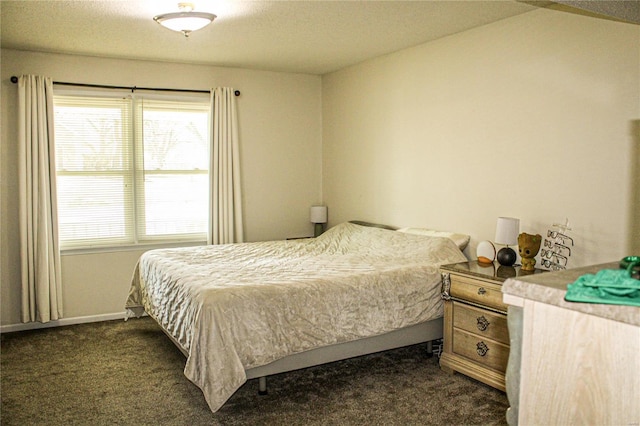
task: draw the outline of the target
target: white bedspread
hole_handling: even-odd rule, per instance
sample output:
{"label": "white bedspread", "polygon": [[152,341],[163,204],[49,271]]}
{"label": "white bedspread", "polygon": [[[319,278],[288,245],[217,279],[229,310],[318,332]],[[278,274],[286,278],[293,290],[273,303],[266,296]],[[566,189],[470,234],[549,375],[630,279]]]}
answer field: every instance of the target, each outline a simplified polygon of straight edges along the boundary
{"label": "white bedspread", "polygon": [[215,413],[246,380],[245,370],[267,364],[288,355],[319,347],[381,334],[443,316],[438,265],[463,261],[465,257],[452,240],[409,234],[345,223],[329,230],[318,238],[156,250],[145,253],[138,261],[126,307],[132,309],[143,307],[182,347],[188,355],[184,373],[189,379],[201,388],[210,407]]}

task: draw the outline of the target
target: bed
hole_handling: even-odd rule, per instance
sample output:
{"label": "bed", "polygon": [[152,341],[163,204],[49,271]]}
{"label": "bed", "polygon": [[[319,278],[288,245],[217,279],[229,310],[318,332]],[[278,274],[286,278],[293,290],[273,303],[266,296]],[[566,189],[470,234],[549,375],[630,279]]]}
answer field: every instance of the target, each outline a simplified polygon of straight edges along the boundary
{"label": "bed", "polygon": [[333,227],[317,238],[152,250],[143,254],[136,265],[126,306],[131,315],[149,314],[186,356],[185,376],[201,389],[211,410],[216,412],[233,393],[249,379],[260,378],[260,390],[265,391],[268,375],[441,338],[443,309],[440,293],[439,265],[467,260],[461,250],[463,243],[447,236],[420,235],[414,229],[394,230],[370,226],[361,222],[346,222]]}

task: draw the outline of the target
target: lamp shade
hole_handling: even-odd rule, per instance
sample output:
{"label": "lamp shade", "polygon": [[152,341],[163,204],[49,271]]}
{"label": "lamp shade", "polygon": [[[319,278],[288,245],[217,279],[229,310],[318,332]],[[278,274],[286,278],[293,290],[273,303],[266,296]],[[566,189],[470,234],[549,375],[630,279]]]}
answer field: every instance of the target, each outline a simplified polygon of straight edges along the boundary
{"label": "lamp shade", "polygon": [[324,206],[321,205],[317,206],[312,206],[310,209],[310,222],[318,224],[319,223],[326,223],[327,221],[327,206]]}
{"label": "lamp shade", "polygon": [[519,232],[519,219],[515,218],[507,217],[499,217],[497,221],[496,230],[495,243],[503,245],[516,245]]}

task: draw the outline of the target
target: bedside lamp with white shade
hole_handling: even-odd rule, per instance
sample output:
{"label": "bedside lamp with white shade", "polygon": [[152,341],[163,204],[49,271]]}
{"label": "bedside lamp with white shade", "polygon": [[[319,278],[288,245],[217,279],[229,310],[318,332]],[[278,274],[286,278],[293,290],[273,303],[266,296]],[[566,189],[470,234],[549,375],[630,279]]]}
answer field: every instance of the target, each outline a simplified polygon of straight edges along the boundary
{"label": "bedside lamp with white shade", "polygon": [[314,223],[314,237],[318,237],[320,235],[324,232],[324,225],[327,221],[328,214],[327,213],[327,206],[319,205],[310,207],[310,222]]}
{"label": "bedside lamp with white shade", "polygon": [[506,246],[498,251],[497,255],[497,259],[500,264],[504,266],[512,266],[516,260],[516,252],[508,246],[512,245],[516,245],[519,232],[519,219],[508,217],[499,217],[497,221],[495,243]]}

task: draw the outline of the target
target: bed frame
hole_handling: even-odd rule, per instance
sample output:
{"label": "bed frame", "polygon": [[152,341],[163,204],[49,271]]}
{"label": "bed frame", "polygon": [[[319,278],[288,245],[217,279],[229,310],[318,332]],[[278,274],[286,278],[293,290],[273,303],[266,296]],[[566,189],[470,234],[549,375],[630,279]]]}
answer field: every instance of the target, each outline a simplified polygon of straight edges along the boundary
{"label": "bed frame", "polygon": [[[427,343],[427,356],[433,356],[433,341],[443,338],[443,317],[389,332],[384,334],[318,348],[287,356],[265,365],[246,370],[247,380],[259,378],[259,395],[267,395],[267,376],[291,371],[355,357],[421,343]],[[163,331],[184,355],[188,357],[188,353],[161,325],[160,327]]]}
{"label": "bed frame", "polygon": [[359,356],[426,342],[428,356],[433,356],[433,341],[443,338],[443,317],[380,335],[323,347],[288,356],[265,365],[246,370],[247,379],[259,378],[259,394],[263,395],[267,393],[266,380],[267,376],[337,361]]}

